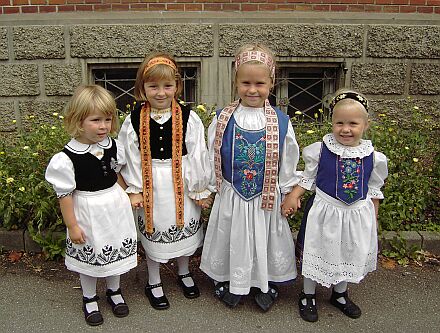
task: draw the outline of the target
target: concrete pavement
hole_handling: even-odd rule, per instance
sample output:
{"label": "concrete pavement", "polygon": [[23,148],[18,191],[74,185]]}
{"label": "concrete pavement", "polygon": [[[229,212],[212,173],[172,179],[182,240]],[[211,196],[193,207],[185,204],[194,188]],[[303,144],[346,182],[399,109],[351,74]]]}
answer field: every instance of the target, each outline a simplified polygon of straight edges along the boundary
{"label": "concrete pavement", "polygon": [[146,281],[146,261],[141,261],[139,266],[122,277],[122,289],[130,309],[130,315],[125,318],[117,318],[112,315],[110,306],[105,301],[105,285],[103,279],[98,282],[98,293],[101,298],[99,305],[104,317],[104,324],[98,327],[90,327],[84,321],[81,306],[81,293],[77,274],[68,272],[60,262],[56,268],[45,268],[46,272],[37,274],[25,269],[15,269],[14,265],[0,266],[0,332],[176,332],[318,332],[340,333],[345,332],[440,332],[440,266],[421,267],[399,267],[392,269],[379,268],[358,285],[350,285],[350,296],[361,308],[363,312],[361,318],[355,320],[347,317],[329,304],[330,290],[318,286],[317,295],[319,318],[318,323],[308,323],[303,321],[298,314],[297,302],[301,286],[301,280],[292,285],[280,287],[280,296],[273,308],[266,313],[261,312],[251,296],[246,296],[235,310],[227,308],[213,296],[211,281],[195,267],[194,275],[202,294],[200,298],[193,300],[185,299],[176,282],[175,268],[173,264],[162,265],[162,278],[171,306],[168,310],[158,311],[151,308],[143,292],[143,287]]}

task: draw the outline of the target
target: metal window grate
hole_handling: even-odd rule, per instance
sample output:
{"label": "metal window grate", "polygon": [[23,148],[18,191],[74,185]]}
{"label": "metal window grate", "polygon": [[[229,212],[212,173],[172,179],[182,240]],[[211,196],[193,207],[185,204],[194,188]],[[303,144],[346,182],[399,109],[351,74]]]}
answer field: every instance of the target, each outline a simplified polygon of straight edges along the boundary
{"label": "metal window grate", "polygon": [[312,67],[308,66],[300,67],[288,67],[289,64],[282,65],[275,83],[274,89],[269,97],[271,104],[277,106],[291,117],[295,116],[295,112],[300,111],[304,116],[304,120],[315,120],[315,114],[322,115],[319,111],[320,108],[326,112],[326,97],[330,94],[336,91],[339,75],[339,64],[331,65],[327,67]]}
{"label": "metal window grate", "polygon": [[[134,92],[134,86],[136,78],[137,67],[115,67],[111,65],[106,65],[106,67],[92,68],[92,74],[94,83],[100,85],[113,93],[115,98],[118,110],[125,112],[127,111],[127,105],[132,105],[133,101],[135,101]],[[183,82],[182,100],[191,105],[196,103],[197,100],[198,90],[199,71],[198,66],[191,64],[183,64],[179,63],[179,65]]]}

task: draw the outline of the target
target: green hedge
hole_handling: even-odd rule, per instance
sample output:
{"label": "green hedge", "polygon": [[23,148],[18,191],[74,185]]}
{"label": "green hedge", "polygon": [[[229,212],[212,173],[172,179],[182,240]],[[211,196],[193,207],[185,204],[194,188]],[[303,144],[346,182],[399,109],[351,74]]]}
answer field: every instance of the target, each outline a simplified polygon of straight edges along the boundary
{"label": "green hedge", "polygon": [[[379,214],[379,226],[385,230],[425,230],[440,231],[440,224],[438,220],[439,206],[439,124],[414,104],[410,110],[405,110],[406,117],[400,119],[385,110],[377,115],[373,120],[366,136],[372,140],[377,150],[382,152],[389,158],[389,175],[384,188],[385,198],[381,204]],[[60,151],[69,138],[62,128],[62,117],[55,113],[51,125],[39,125],[31,116],[26,119],[32,130],[21,133],[12,140],[1,140],[0,148],[0,226],[9,229],[27,228],[33,238],[51,258],[63,253],[64,239],[54,239],[51,232],[65,230],[53,188],[44,180],[44,172],[49,160],[55,153]],[[324,134],[331,132],[331,125],[329,120],[321,110],[313,119],[307,119],[299,112],[292,120],[300,148],[322,139]],[[215,107],[199,105],[193,109],[199,114],[207,129],[215,113]],[[292,228],[298,228],[302,213],[298,213],[291,221]],[[303,168],[302,160],[298,168]],[[127,105],[127,111],[133,106]]]}

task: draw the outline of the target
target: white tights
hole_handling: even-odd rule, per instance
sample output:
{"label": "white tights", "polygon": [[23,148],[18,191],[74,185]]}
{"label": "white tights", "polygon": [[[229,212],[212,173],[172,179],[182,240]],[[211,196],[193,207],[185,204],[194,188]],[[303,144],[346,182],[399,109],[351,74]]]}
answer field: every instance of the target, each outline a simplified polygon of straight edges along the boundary
{"label": "white tights", "polygon": [[[83,295],[84,297],[89,298],[93,298],[96,294],[97,278],[83,274],[80,274],[80,279]],[[120,275],[111,276],[105,277],[106,281],[107,289],[114,291],[118,290],[120,286]],[[89,312],[98,310],[97,302],[92,302],[86,304],[87,311]],[[110,296],[115,304],[123,303],[124,301],[121,295]]]}
{"label": "white tights", "polygon": [[[304,277],[303,280],[303,292],[306,294],[315,294],[317,282],[309,278]],[[339,293],[343,293],[347,290],[348,284],[345,280],[333,286],[334,291]],[[342,304],[345,304],[345,297],[341,297],[336,300]],[[306,299],[301,300],[304,306],[306,303]],[[312,301],[315,302],[315,300]]]}

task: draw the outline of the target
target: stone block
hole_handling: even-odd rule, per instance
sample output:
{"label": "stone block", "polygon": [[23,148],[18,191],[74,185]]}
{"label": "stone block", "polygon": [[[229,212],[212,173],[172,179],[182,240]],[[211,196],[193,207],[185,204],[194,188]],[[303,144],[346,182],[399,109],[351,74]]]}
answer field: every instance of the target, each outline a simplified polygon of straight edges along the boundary
{"label": "stone block", "polygon": [[82,73],[81,66],[75,64],[59,65],[51,64],[47,64],[43,66],[44,72],[45,87],[46,95],[51,96],[56,95],[60,96],[66,95],[68,96],[73,95],[75,88],[81,84],[82,80]]}
{"label": "stone block", "polygon": [[38,64],[9,64],[7,65],[0,65],[0,78],[2,79],[2,83],[0,86],[0,96],[8,97],[9,96],[32,96],[39,95],[40,92],[38,76]]}
{"label": "stone block", "polygon": [[440,26],[424,25],[419,26],[399,25],[375,25],[369,27],[367,41],[367,56],[381,58],[409,58],[432,59],[436,59],[440,58]]}
{"label": "stone block", "polygon": [[124,57],[129,58],[139,57],[143,58],[147,54],[153,51],[162,51],[167,52],[177,57],[188,56],[212,56],[214,52],[213,49],[213,33],[212,26],[208,24],[153,24],[151,25],[75,25],[70,28],[70,35],[71,57],[86,58],[120,58]]}
{"label": "stone block", "polygon": [[18,26],[13,28],[13,44],[15,59],[61,59],[65,58],[64,29],[62,26],[48,26],[41,25],[37,26]]}
{"label": "stone block", "polygon": [[14,111],[14,107],[13,102],[0,102],[0,131],[3,132],[8,132],[15,131],[16,129],[16,123],[13,121],[16,120],[16,119]]}
{"label": "stone block", "polygon": [[370,99],[370,108],[371,112],[375,113],[379,113],[386,112],[387,115],[397,119],[409,118],[414,106],[420,107],[418,108],[424,114],[429,115],[435,118],[440,118],[440,100],[426,100],[418,99],[414,100],[402,99],[393,100],[375,99]]}
{"label": "stone block", "polygon": [[[43,125],[51,125],[60,126],[62,122],[59,118],[60,114],[61,116],[64,108],[67,103],[67,99],[64,101],[60,100],[56,101],[23,101],[19,102],[19,109],[21,116],[21,122],[24,129],[29,130],[36,126]],[[54,113],[58,115],[59,116],[54,116]]]}
{"label": "stone block", "polygon": [[419,233],[422,239],[422,249],[436,255],[440,255],[440,233],[436,232],[419,231]]}
{"label": "stone block", "polygon": [[7,230],[4,228],[0,228],[0,249],[10,251],[10,250],[17,251],[23,251],[24,249],[24,245],[23,230]]}
{"label": "stone block", "polygon": [[411,69],[410,90],[410,94],[433,95],[440,95],[440,64],[434,64],[413,64]]}
{"label": "stone block", "polygon": [[8,47],[7,28],[5,27],[0,27],[0,60],[5,60],[9,59],[8,52]]}
{"label": "stone block", "polygon": [[363,63],[355,63],[352,67],[351,79],[352,81],[352,88],[366,94],[403,94],[404,92],[406,72],[407,65],[402,63],[396,64]]}
{"label": "stone block", "polygon": [[379,252],[383,252],[381,251],[385,249],[387,250],[391,250],[392,249],[390,243],[394,238],[394,237],[398,237],[398,236],[397,232],[393,231],[382,231],[382,232],[378,237],[378,248]]}
{"label": "stone block", "polygon": [[40,246],[32,239],[28,231],[26,230],[24,233],[24,238],[23,236],[24,242],[24,251],[28,252],[32,252],[37,253],[42,252],[42,250]]}
{"label": "stone block", "polygon": [[271,48],[274,53],[279,56],[314,57],[352,57],[357,58],[362,56],[363,36],[364,27],[361,25],[349,25],[305,24],[219,24],[219,56],[234,56],[236,49],[245,43],[252,43],[259,42],[264,44]]}

